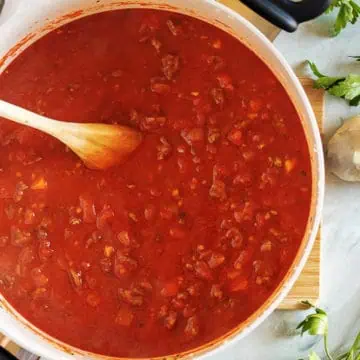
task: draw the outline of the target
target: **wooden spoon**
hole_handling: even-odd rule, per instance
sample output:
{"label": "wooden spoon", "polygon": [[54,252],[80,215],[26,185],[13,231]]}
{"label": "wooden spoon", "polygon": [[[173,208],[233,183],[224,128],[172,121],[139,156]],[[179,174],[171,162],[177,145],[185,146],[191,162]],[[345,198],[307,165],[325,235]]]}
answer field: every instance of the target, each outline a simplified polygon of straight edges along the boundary
{"label": "wooden spoon", "polygon": [[328,165],[331,172],[332,172],[340,178],[346,181],[360,181],[360,116],[357,116],[346,121],[336,132],[330,140],[327,147],[327,151]]}
{"label": "wooden spoon", "polygon": [[1,100],[0,101],[0,116],[20,124],[34,128],[55,137],[66,145],[71,149],[82,159],[86,166],[92,169],[105,169],[123,163],[128,157],[140,144],[142,140],[142,134],[135,130],[125,126],[91,123],[74,123],[57,121],[37,114]]}

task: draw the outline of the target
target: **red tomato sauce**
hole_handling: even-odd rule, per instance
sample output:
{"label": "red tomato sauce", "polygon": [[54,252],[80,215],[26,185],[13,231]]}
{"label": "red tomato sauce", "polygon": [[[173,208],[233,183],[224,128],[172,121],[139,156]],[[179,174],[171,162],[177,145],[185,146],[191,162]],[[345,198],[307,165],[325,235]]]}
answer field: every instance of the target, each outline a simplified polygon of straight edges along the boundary
{"label": "red tomato sauce", "polygon": [[213,26],[192,18],[167,12],[144,10],[122,10],[93,15],[68,24],[48,34],[24,51],[0,76],[0,98],[53,118],[66,121],[116,123],[124,124],[141,130],[146,137],[143,143],[126,164],[106,171],[88,170],[75,155],[61,143],[40,132],[0,119],[0,292],[23,316],[41,329],[64,342],[86,350],[107,355],[135,357],[158,356],[175,353],[197,347],[226,333],[242,322],[264,303],[284,276],[293,260],[305,231],[311,199],[311,170],[308,146],[299,118],[286,92],[266,65],[236,39]]}

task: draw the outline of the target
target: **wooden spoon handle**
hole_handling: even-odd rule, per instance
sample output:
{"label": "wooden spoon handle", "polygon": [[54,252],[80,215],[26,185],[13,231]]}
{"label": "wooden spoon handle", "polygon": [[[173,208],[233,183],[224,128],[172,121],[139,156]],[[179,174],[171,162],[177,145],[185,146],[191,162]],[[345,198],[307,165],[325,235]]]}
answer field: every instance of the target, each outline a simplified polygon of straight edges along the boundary
{"label": "wooden spoon handle", "polygon": [[51,135],[56,136],[61,129],[64,125],[64,123],[50,119],[17,106],[4,101],[0,99],[0,116],[17,123],[37,129]]}

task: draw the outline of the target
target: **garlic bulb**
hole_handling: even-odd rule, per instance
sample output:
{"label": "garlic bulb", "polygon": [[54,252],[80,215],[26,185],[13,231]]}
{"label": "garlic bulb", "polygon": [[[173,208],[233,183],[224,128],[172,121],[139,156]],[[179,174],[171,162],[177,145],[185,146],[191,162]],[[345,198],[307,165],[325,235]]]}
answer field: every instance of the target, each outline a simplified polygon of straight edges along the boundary
{"label": "garlic bulb", "polygon": [[345,122],[336,132],[330,140],[327,147],[328,166],[331,172],[343,180],[348,181],[360,181],[360,115]]}

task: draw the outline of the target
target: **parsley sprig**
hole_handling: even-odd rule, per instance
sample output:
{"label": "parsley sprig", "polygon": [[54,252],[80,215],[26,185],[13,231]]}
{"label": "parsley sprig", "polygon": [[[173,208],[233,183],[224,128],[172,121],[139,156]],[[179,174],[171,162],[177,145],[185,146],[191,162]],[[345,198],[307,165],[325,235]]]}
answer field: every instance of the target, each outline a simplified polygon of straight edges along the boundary
{"label": "parsley sprig", "polygon": [[[322,335],[324,338],[324,346],[325,352],[329,360],[334,360],[329,352],[328,345],[328,319],[327,315],[325,311],[321,309],[316,307],[308,301],[304,301],[303,304],[309,306],[315,310],[315,313],[309,315],[298,325],[297,329],[301,329],[301,335],[307,332],[311,335]],[[309,360],[314,360],[319,359],[316,353],[312,352],[309,356]]]}
{"label": "parsley sprig", "polygon": [[321,88],[326,90],[330,94],[334,96],[342,98],[348,101],[351,106],[358,106],[360,103],[360,75],[356,74],[350,74],[346,76],[340,77],[333,77],[327,76],[321,73],[313,62],[307,61],[314,75],[318,77],[318,79],[314,81],[314,88]]}
{"label": "parsley sprig", "polygon": [[[328,346],[328,317],[327,313],[323,310],[314,306],[314,305],[307,301],[304,301],[303,304],[309,306],[315,310],[315,312],[309,315],[298,325],[297,329],[301,329],[301,335],[307,332],[310,335],[316,336],[317,335],[323,336],[324,342],[324,348],[327,360],[360,360],[360,331],[355,339],[353,344],[350,349],[346,352],[334,358],[330,353]],[[319,356],[313,351],[311,351],[308,357],[308,360],[321,360]]]}
{"label": "parsley sprig", "polygon": [[339,9],[335,22],[331,30],[331,35],[336,36],[350,23],[355,24],[358,19],[360,15],[360,5],[356,1],[358,0],[333,0],[333,1],[325,13],[332,13],[335,9]]}

